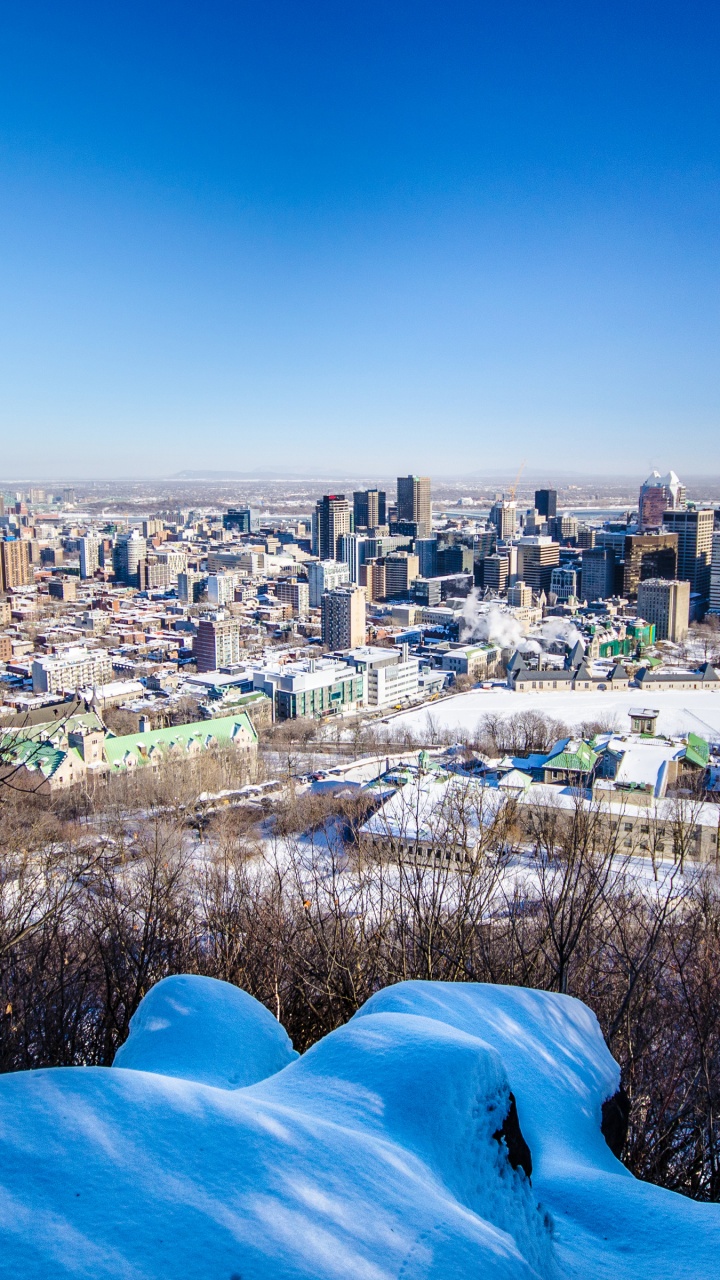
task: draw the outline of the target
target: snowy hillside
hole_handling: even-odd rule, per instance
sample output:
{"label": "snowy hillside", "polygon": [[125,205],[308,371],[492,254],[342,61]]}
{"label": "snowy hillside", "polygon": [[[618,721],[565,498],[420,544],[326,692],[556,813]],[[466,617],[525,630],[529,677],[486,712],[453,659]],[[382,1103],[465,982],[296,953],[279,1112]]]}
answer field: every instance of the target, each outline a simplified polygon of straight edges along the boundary
{"label": "snowy hillside", "polygon": [[114,1067],[43,1070],[0,1077],[0,1274],[15,1277],[89,1277],[131,1280],[355,1280],[574,1277],[650,1280],[716,1277],[720,1252],[720,1207],[701,1205],[635,1180],[614,1157],[601,1131],[603,1104],[616,1093],[620,1076],[589,1010],[573,999],[535,991],[482,985],[406,983],[379,992],[351,1021],[298,1059],[278,1022],[249,996],[211,978],[179,977],[161,983],[144,999]]}

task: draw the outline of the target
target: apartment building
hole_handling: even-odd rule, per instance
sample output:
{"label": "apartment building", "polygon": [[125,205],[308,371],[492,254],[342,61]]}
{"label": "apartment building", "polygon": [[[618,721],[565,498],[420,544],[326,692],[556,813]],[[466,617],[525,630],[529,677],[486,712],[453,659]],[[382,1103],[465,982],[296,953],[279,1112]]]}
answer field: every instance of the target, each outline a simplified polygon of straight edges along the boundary
{"label": "apartment building", "polygon": [[321,622],[323,643],[329,648],[341,650],[353,648],[364,644],[366,631],[366,596],[364,588],[348,586],[324,593],[321,599]]}
{"label": "apartment building", "polygon": [[30,548],[28,540],[7,538],[0,542],[0,592],[32,584],[33,578],[30,556]]}
{"label": "apartment building", "polygon": [[35,658],[32,665],[33,692],[37,694],[74,692],[78,690],[105,684],[112,679],[112,661],[107,651],[103,649],[88,649],[81,647],[74,647],[57,654]]}
{"label": "apartment building", "polygon": [[706,605],[710,594],[712,543],[714,528],[714,511],[710,508],[688,508],[677,510],[666,510],[663,514],[663,528],[668,534],[677,536],[677,573],[671,576],[690,582],[691,593],[697,593]]}
{"label": "apartment building", "polygon": [[639,584],[637,606],[638,616],[655,625],[655,632],[657,640],[681,641],[687,634],[689,622],[690,594],[690,585],[688,581],[655,579],[649,579]]}
{"label": "apartment building", "polygon": [[241,651],[239,624],[231,619],[214,620],[202,619],[198,623],[197,633],[193,642],[193,652],[198,672],[215,671],[222,667],[235,665],[240,661]]}
{"label": "apartment building", "polygon": [[312,561],[307,564],[307,568],[309,592],[309,603],[311,608],[320,608],[322,595],[350,582],[350,568],[348,564],[340,560],[330,559],[328,560]]}

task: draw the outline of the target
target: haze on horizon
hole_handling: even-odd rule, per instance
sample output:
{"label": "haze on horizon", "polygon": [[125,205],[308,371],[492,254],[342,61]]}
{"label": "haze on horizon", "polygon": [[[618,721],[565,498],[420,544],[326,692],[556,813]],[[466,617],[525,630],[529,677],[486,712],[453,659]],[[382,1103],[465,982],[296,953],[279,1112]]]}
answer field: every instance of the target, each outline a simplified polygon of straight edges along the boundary
{"label": "haze on horizon", "polygon": [[173,476],[182,471],[485,475],[526,462],[528,472],[645,476],[654,466],[692,476],[718,471],[720,292],[720,96],[715,65],[720,22],[717,6],[519,0],[499,6],[469,0],[227,3],[50,3],[28,0],[6,6],[0,21],[0,417],[3,477]]}

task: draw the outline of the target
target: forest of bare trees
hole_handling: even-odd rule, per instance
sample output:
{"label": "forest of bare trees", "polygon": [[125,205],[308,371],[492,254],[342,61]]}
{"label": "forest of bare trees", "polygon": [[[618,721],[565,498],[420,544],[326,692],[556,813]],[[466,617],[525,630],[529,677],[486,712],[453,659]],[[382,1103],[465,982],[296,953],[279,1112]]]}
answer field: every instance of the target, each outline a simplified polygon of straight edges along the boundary
{"label": "forest of bare trees", "polygon": [[365,811],[357,800],[309,797],[298,803],[290,791],[270,818],[233,809],[217,815],[201,840],[178,799],[178,777],[160,775],[144,783],[145,793],[127,791],[90,818],[32,803],[32,797],[5,796],[0,881],[0,1070],[7,1071],[54,1065],[110,1064],[144,993],[160,978],[179,971],[206,974],[237,984],[265,1003],[282,1022],[300,1051],[348,1019],[375,990],[405,979],[509,983],[566,992],[583,1000],[596,1012],[633,1104],[625,1160],[635,1174],[697,1198],[720,1199],[720,896],[715,872],[682,872],[679,863],[664,865],[657,877],[639,878],[608,843],[580,822],[537,830],[530,880],[522,878],[507,839],[489,839],[463,872],[411,860],[368,857],[353,839]]}

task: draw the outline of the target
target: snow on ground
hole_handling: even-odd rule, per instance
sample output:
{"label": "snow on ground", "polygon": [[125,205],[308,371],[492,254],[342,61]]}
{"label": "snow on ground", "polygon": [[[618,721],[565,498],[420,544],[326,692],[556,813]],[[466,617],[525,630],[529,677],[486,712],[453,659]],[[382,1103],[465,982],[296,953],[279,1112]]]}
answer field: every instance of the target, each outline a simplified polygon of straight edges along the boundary
{"label": "snow on ground", "polygon": [[[612,1155],[600,1132],[601,1105],[618,1087],[619,1072],[587,1007],[567,997],[520,989],[468,984],[403,983],[379,993],[345,1026],[265,1080],[243,1088],[213,1087],[197,1082],[216,1070],[217,1038],[208,1033],[218,1011],[224,1023],[220,1045],[237,1044],[242,1062],[258,1065],[269,1047],[288,1053],[286,1044],[248,996],[235,1003],[224,990],[172,977],[134,1022],[136,1050],[154,1033],[148,1070],[83,1068],[22,1072],[0,1077],[0,1214],[3,1273],[31,1280],[51,1276],[165,1280],[463,1280],[473,1277],[648,1280],[708,1280],[716,1276],[720,1234],[720,1205],[702,1205],[636,1181]],[[499,1132],[511,1108],[511,1089],[533,1162],[531,1181]],[[177,1076],[184,1027],[184,1057],[191,1079]]]}
{"label": "snow on ground", "polygon": [[531,709],[571,727],[592,720],[615,718],[621,732],[629,728],[628,712],[632,708],[650,705],[659,710],[658,733],[679,734],[691,731],[714,740],[720,740],[720,694],[701,691],[675,691],[643,692],[639,690],[578,693],[566,692],[516,693],[504,687],[496,686],[487,690],[478,689],[394,716],[386,726],[389,735],[398,736],[408,729],[420,737],[434,726],[441,731],[473,733],[483,716],[490,713],[508,716]]}

